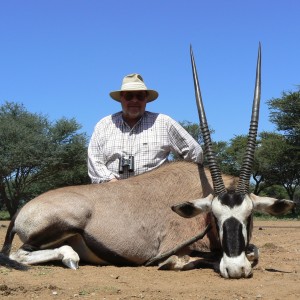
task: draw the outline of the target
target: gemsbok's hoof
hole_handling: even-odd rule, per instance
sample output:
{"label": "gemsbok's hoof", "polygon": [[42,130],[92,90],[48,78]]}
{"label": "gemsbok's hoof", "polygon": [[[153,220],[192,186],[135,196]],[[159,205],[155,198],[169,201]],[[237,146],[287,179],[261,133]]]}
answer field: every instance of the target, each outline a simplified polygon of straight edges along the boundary
{"label": "gemsbok's hoof", "polygon": [[57,249],[62,256],[63,257],[62,260],[63,264],[67,266],[69,268],[75,270],[79,268],[79,260],[80,260],[79,256],[73,249],[73,248],[67,245],[66,245]]}

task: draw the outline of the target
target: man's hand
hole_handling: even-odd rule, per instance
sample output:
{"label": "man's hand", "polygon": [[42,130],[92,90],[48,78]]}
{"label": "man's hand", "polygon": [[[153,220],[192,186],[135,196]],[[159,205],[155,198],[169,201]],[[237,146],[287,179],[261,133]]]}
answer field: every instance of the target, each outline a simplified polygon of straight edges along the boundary
{"label": "man's hand", "polygon": [[119,180],[116,178],[111,179],[109,182],[114,182]]}

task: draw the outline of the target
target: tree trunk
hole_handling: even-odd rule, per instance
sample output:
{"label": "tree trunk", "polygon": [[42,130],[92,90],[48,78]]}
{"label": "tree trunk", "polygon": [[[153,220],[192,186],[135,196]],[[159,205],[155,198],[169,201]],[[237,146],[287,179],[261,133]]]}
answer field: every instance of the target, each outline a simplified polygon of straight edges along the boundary
{"label": "tree trunk", "polygon": [[12,217],[16,211],[13,210],[10,200],[7,195],[6,191],[6,187],[4,183],[2,182],[0,182],[0,192],[1,198],[6,207],[6,208],[8,211],[10,215],[10,217]]}

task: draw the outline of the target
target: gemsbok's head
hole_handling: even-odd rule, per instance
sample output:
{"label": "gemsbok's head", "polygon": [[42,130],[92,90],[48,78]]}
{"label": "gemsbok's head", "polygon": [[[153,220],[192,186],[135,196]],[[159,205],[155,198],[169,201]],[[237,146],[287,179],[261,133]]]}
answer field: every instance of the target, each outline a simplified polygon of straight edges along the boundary
{"label": "gemsbok's head", "polygon": [[205,152],[212,178],[214,193],[204,198],[183,203],[172,207],[175,212],[184,217],[193,217],[200,213],[207,212],[211,212],[214,218],[223,252],[219,268],[221,275],[226,278],[233,278],[250,277],[252,274],[252,266],[247,257],[247,253],[251,237],[253,220],[252,219],[254,210],[263,211],[275,215],[281,214],[287,212],[294,206],[294,202],[289,200],[279,200],[267,197],[260,197],[253,194],[249,193],[249,186],[256,142],[259,115],[259,111],[261,87],[261,47],[259,44],[256,72],[256,77],[251,120],[246,151],[241,169],[238,183],[235,191],[230,191],[226,190],[221,174],[220,170],[216,162],[216,156],[212,149],[212,144],[204,109],[199,85],[197,72],[192,49],[191,50],[191,58],[196,98],[200,121],[200,125],[204,141]]}

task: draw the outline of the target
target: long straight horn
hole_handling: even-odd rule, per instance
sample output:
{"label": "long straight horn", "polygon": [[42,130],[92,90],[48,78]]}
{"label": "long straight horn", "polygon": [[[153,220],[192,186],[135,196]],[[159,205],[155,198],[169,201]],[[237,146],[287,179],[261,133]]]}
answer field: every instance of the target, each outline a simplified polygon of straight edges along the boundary
{"label": "long straight horn", "polygon": [[206,118],[203,104],[199,85],[197,72],[192,49],[192,45],[190,48],[191,61],[192,65],[194,83],[196,100],[200,122],[200,126],[204,141],[204,149],[207,159],[213,182],[214,192],[217,196],[221,194],[226,193],[225,185],[221,176],[221,173],[216,161],[216,155],[212,149],[212,145],[210,133],[207,122]]}
{"label": "long straight horn", "polygon": [[237,187],[236,192],[243,194],[249,193],[249,186],[254,157],[254,154],[256,146],[256,140],[258,127],[259,113],[260,100],[261,90],[261,45],[259,42],[258,57],[257,59],[256,76],[253,105],[252,110],[252,114],[249,131],[248,138],[247,147],[240,173],[238,186]]}

